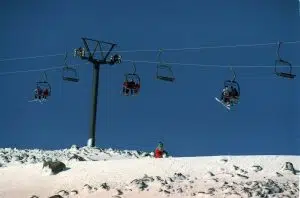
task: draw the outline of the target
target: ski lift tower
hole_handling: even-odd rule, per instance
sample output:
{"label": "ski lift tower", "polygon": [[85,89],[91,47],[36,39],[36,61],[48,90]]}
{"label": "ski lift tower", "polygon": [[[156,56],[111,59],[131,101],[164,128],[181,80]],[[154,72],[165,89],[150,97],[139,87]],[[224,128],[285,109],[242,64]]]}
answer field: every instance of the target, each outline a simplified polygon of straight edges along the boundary
{"label": "ski lift tower", "polygon": [[[92,109],[91,114],[90,129],[89,138],[87,142],[87,146],[91,147],[95,147],[96,127],[97,110],[98,94],[99,81],[100,65],[107,64],[113,65],[121,62],[121,56],[117,54],[108,58],[110,54],[113,49],[117,44],[86,38],[81,38],[83,41],[85,48],[80,48],[75,50],[74,56],[79,56],[81,59],[86,60],[92,63],[93,65],[93,76],[92,99]],[[103,46],[110,46],[108,51],[103,51]],[[96,54],[101,54],[97,57],[94,53],[99,52]]]}

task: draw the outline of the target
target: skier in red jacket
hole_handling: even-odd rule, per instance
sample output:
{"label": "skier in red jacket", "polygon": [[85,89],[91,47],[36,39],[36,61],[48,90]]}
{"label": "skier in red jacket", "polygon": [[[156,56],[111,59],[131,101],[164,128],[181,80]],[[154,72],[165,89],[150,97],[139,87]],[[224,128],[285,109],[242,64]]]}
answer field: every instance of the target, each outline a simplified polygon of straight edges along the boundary
{"label": "skier in red jacket", "polygon": [[157,158],[163,158],[165,154],[167,156],[168,155],[166,151],[165,151],[163,147],[163,143],[161,142],[160,141],[157,147],[154,152],[154,157]]}

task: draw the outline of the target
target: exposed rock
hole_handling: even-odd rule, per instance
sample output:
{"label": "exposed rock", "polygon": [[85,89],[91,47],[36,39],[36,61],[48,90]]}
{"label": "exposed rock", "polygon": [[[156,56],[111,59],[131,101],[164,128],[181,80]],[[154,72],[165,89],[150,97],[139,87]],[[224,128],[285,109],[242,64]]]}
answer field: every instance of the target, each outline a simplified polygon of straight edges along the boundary
{"label": "exposed rock", "polygon": [[68,196],[69,194],[70,193],[64,190],[59,190],[61,191],[57,192],[58,195],[63,196]]}
{"label": "exposed rock", "polygon": [[117,193],[117,195],[123,195],[124,194],[120,189],[116,189]]}
{"label": "exposed rock", "polygon": [[92,187],[90,185],[86,184],[85,184],[83,188],[83,190],[90,191],[92,190]]}
{"label": "exposed rock", "polygon": [[148,184],[146,183],[153,182],[154,180],[154,178],[153,177],[149,177],[149,176],[145,174],[143,178],[139,179],[136,179],[130,182],[134,184],[140,189],[138,190],[142,190],[142,191],[146,189],[148,186]]}
{"label": "exposed rock", "polygon": [[162,191],[166,194],[170,194],[171,192],[167,190]]}
{"label": "exposed rock", "polygon": [[130,183],[134,183],[138,188],[138,189],[142,191],[146,189],[148,186],[144,181],[140,180],[136,180],[138,179],[134,180]]}
{"label": "exposed rock", "polygon": [[279,177],[282,177],[283,175],[277,172],[276,171],[276,175]]}
{"label": "exposed rock", "polygon": [[83,191],[90,193],[92,193],[98,190],[98,188],[94,187],[90,186],[92,185],[86,184],[83,186]]}
{"label": "exposed rock", "polygon": [[84,158],[76,154],[73,154],[69,159],[69,161],[86,161]]}
{"label": "exposed rock", "polygon": [[296,175],[296,170],[294,168],[293,164],[290,162],[286,162],[283,167],[283,171],[287,171],[292,173],[292,174]]}
{"label": "exposed rock", "polygon": [[215,188],[209,188],[207,193],[213,195],[214,195],[215,190],[216,192]]}
{"label": "exposed rock", "polygon": [[160,176],[156,176],[156,180],[160,181],[164,181]]}
{"label": "exposed rock", "polygon": [[216,182],[218,182],[220,181],[216,178],[211,179]]}
{"label": "exposed rock", "polygon": [[171,183],[175,181],[172,179],[173,178],[168,177],[167,180]]}
{"label": "exposed rock", "polygon": [[50,196],[49,198],[64,198],[60,195],[52,195],[54,196]]}
{"label": "exposed rock", "polygon": [[43,171],[46,173],[50,173],[48,174],[53,175],[57,174],[62,171],[66,169],[66,165],[62,162],[58,161],[45,161],[43,164]]}
{"label": "exposed rock", "polygon": [[101,186],[101,188],[106,190],[109,191],[110,189],[110,188],[107,183],[102,183]]}
{"label": "exposed rock", "polygon": [[71,196],[77,195],[78,193],[78,191],[76,190],[71,190],[70,193]]}
{"label": "exposed rock", "polygon": [[146,173],[142,179],[144,182],[153,182],[154,180],[154,178],[153,177],[149,177]]}
{"label": "exposed rock", "polygon": [[182,188],[179,188],[175,191],[178,193],[183,193],[183,192]]}
{"label": "exposed rock", "polygon": [[260,166],[258,165],[254,165],[252,166],[254,171],[257,172],[262,171],[264,169]]}
{"label": "exposed rock", "polygon": [[240,174],[237,174],[237,176],[247,179],[250,178],[248,176]]}
{"label": "exposed rock", "polygon": [[186,176],[185,176],[181,173],[174,173],[174,177],[177,179],[183,180],[187,178]]}

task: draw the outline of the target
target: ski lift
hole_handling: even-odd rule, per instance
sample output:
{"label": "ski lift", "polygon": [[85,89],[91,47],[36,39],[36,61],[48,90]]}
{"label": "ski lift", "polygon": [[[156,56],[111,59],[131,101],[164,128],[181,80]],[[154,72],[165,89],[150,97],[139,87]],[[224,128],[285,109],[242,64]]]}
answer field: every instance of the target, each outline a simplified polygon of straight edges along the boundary
{"label": "ski lift", "polygon": [[231,106],[238,104],[240,97],[240,88],[239,83],[235,80],[236,76],[235,73],[232,68],[231,69],[233,73],[233,79],[231,80],[225,80],[224,83],[224,88],[222,92],[221,97],[220,99],[216,97],[215,99],[222,104],[223,104],[229,111]]}
{"label": "ski lift", "polygon": [[137,95],[138,94],[140,90],[141,82],[140,78],[138,74],[136,74],[136,66],[134,62],[133,63],[133,72],[131,73],[127,73],[123,76],[125,76],[125,79],[123,85],[122,94],[126,96],[132,95],[133,96]]}
{"label": "ski lift", "polygon": [[[175,78],[172,71],[172,67],[170,65],[163,63],[161,56],[162,52],[161,48],[159,51],[158,58],[158,62],[159,62],[157,66],[156,74],[156,78],[160,80],[171,82],[174,82],[175,80]],[[161,73],[166,73],[166,75],[164,75]]]}
{"label": "ski lift", "polygon": [[67,65],[67,53],[66,53],[64,62],[65,66],[62,70],[62,79],[66,81],[75,82],[79,82],[79,76],[77,71],[75,67],[71,67]]}
{"label": "ski lift", "polygon": [[[50,95],[51,97],[51,86],[47,79],[47,74],[44,72],[41,80],[36,82],[36,88],[33,90],[34,94],[34,99],[31,101],[38,101],[42,103],[44,100],[45,102]],[[29,102],[31,102],[30,100]]]}
{"label": "ski lift", "polygon": [[[275,73],[276,75],[284,78],[291,79],[293,79],[297,76],[294,74],[292,74],[292,64],[290,62],[283,60],[280,56],[279,52],[282,42],[278,42],[277,55],[277,60],[275,60],[275,69],[274,67]],[[284,66],[290,67],[289,68],[289,72],[285,72],[279,71],[278,70],[277,66],[281,66],[279,65]]]}
{"label": "ski lift", "polygon": [[39,81],[36,82],[36,86],[42,88],[43,90],[47,89],[48,91],[48,96],[52,95],[51,94],[51,86],[47,79],[47,75],[45,71],[43,74],[43,78]]}

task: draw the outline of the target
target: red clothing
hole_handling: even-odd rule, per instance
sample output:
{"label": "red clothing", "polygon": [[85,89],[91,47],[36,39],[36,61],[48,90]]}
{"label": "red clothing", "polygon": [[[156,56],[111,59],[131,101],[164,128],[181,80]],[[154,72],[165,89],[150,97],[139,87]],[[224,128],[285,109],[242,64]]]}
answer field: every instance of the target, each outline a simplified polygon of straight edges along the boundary
{"label": "red clothing", "polygon": [[157,148],[156,148],[154,153],[154,157],[157,158],[162,158],[164,153],[163,150],[161,150]]}
{"label": "red clothing", "polygon": [[48,89],[45,89],[44,92],[44,96],[46,96],[46,98],[49,94]]}

